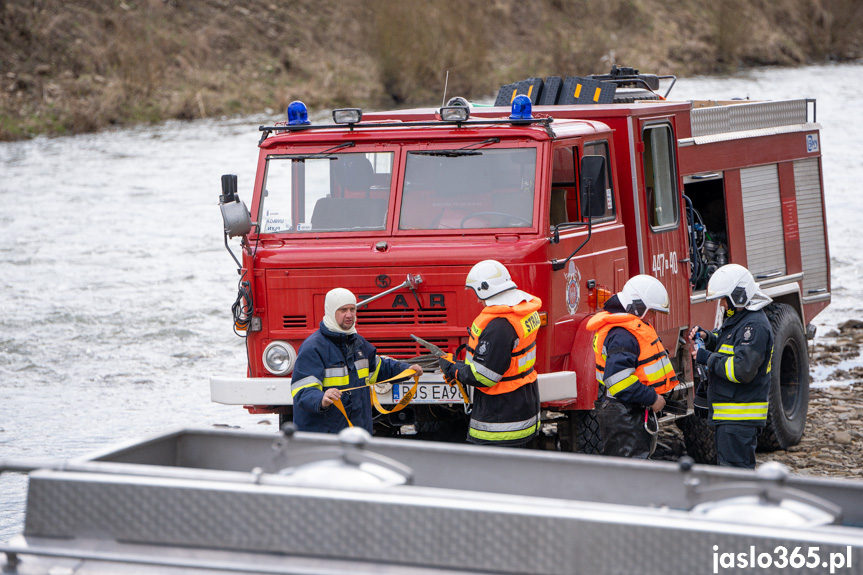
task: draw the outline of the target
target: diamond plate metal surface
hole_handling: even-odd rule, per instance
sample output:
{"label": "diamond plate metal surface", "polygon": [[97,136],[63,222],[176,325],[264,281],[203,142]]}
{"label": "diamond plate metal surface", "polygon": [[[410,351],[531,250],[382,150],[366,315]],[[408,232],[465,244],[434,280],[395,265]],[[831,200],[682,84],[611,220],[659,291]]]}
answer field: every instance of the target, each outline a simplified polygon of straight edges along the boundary
{"label": "diamond plate metal surface", "polygon": [[736,132],[803,124],[807,123],[807,100],[787,100],[772,102],[758,102],[696,108],[691,111],[692,137],[707,136],[731,132]]}
{"label": "diamond plate metal surface", "polygon": [[[305,556],[432,568],[502,573],[650,573],[685,574],[711,572],[715,546],[722,551],[743,552],[751,547],[770,552],[781,544],[790,550],[808,541],[820,546],[822,554],[845,551],[845,543],[853,543],[858,554],[863,538],[841,530],[825,533],[819,542],[811,533],[775,528],[715,524],[690,518],[679,512],[514,496],[448,496],[446,491],[407,487],[375,491],[326,490],[280,486],[59,472],[37,472],[31,478],[25,535],[37,537],[84,537],[137,544],[177,546]],[[670,554],[669,541],[685,553]],[[779,569],[759,569],[759,573],[780,573]]]}

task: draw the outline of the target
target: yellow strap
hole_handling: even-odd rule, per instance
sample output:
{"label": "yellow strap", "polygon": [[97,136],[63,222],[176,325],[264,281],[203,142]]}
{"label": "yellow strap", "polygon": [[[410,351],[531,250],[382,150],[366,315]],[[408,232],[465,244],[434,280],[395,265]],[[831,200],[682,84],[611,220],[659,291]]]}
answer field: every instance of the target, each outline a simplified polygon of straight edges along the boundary
{"label": "yellow strap", "polygon": [[[400,411],[406,407],[414,398],[418,387],[419,377],[413,369],[407,369],[396,375],[386,380],[345,389],[340,391],[350,391],[372,386],[381,383],[389,383],[395,380],[401,380],[411,376],[414,378],[414,385],[390,411],[383,408],[378,399],[376,394],[372,389],[371,396],[372,402],[377,411],[383,414],[388,414]],[[341,400],[335,400],[334,403],[339,410],[344,416],[350,427],[354,427],[347,415]],[[456,378],[453,381],[458,388],[465,404],[469,403],[468,397],[461,383]],[[452,354],[447,354],[442,358],[451,363],[455,363]]]}
{"label": "yellow strap", "polygon": [[[418,386],[419,376],[414,375],[414,379],[415,383],[409,391],[405,393],[404,397],[396,404],[392,410],[387,410],[383,408],[378,399],[377,393],[373,392],[371,394],[372,403],[379,412],[383,414],[388,414],[397,412],[403,409],[411,402],[415,395]],[[411,370],[406,370],[405,374],[408,371],[416,373]],[[388,383],[390,380],[386,380]],[[398,377],[392,379],[397,379]]]}
{"label": "yellow strap", "polygon": [[337,409],[342,413],[346,420],[350,428],[354,426],[348,417],[345,409],[341,400],[336,398],[333,402]]}
{"label": "yellow strap", "polygon": [[378,384],[391,382],[395,380],[406,379],[411,376],[415,376],[416,372],[412,369],[406,369],[397,375],[388,379],[383,381],[379,381],[349,388],[341,389],[342,392],[346,391],[350,391],[372,386]]}
{"label": "yellow strap", "polygon": [[[413,369],[407,369],[397,375],[382,382],[371,383],[342,390],[340,391],[348,391],[360,389],[374,385],[377,383],[388,383],[394,380],[404,379],[413,375],[415,383],[411,389],[399,402],[393,410],[388,411],[382,408],[377,398],[377,395],[373,390],[370,394],[374,405],[378,411],[385,414],[397,412],[404,408],[413,398],[418,387],[419,377]],[[333,402],[345,418],[349,426],[354,427],[348,416],[342,402],[339,398]]]}
{"label": "yellow strap", "polygon": [[[462,397],[465,404],[469,404],[469,400],[465,390],[462,384],[455,378],[449,379],[445,377],[445,381],[450,385],[456,385]],[[448,353],[440,357],[449,363],[456,364],[452,353]]]}
{"label": "yellow strap", "polygon": [[454,382],[457,387],[463,398],[463,400],[466,405],[469,404],[469,399],[467,394],[461,383],[457,379],[453,379]]}

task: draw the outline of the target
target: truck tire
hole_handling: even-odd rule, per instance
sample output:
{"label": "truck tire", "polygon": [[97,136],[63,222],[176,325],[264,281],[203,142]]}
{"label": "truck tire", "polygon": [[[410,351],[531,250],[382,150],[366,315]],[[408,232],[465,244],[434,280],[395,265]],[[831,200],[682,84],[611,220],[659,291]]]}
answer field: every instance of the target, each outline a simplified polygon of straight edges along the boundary
{"label": "truck tire", "polygon": [[576,433],[576,452],[588,454],[601,454],[602,448],[602,443],[599,423],[597,419],[597,411],[595,410],[584,410],[574,412],[574,426]]}
{"label": "truck tire", "polygon": [[421,420],[416,422],[417,438],[450,443],[465,443],[469,430],[468,419],[463,420],[451,419],[449,420]]}
{"label": "truck tire", "polygon": [[283,425],[287,423],[293,423],[292,407],[287,413],[278,413],[278,421],[279,429],[281,430]]}
{"label": "truck tire", "polygon": [[597,418],[597,410],[575,410],[566,412],[566,419],[559,423],[559,431],[560,451],[590,454],[601,454],[602,445],[599,424]]}
{"label": "truck tire", "polygon": [[675,420],[675,422],[683,434],[686,451],[687,455],[693,458],[697,463],[717,465],[717,455],[713,428],[708,425],[706,419],[701,418],[694,414]]}
{"label": "truck tire", "polygon": [[659,95],[649,90],[641,88],[617,88],[614,99],[614,103],[633,103],[640,100],[659,100],[661,99]]}
{"label": "truck tire", "polygon": [[810,375],[809,377],[808,344],[800,317],[791,306],[784,304],[770,304],[765,311],[773,329],[774,345],[771,369],[772,379],[768,397],[769,403],[767,425],[758,438],[758,448],[762,451],[784,450],[799,443],[804,433],[808,409]]}

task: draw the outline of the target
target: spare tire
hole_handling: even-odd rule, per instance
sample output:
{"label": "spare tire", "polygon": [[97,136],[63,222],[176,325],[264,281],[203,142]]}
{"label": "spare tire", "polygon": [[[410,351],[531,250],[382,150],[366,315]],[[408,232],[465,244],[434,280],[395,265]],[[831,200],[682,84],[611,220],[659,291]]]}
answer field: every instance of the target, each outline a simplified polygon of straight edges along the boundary
{"label": "spare tire", "polygon": [[782,303],[769,305],[765,310],[772,327],[774,338],[774,347],[771,366],[772,379],[768,397],[769,403],[767,425],[758,438],[758,449],[764,451],[788,448],[799,443],[804,433],[808,409],[810,375],[809,377],[808,344],[800,317],[791,306]]}
{"label": "spare tire", "polygon": [[614,99],[614,103],[632,103],[641,100],[659,100],[662,98],[657,94],[649,90],[641,88],[618,88],[615,93]]}

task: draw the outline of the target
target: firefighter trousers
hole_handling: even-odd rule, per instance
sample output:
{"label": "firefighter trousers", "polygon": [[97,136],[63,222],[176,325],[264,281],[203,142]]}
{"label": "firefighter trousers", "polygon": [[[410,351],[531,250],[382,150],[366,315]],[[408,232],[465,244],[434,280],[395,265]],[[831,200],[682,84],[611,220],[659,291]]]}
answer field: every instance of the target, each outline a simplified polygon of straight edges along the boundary
{"label": "firefighter trousers", "polygon": [[715,426],[715,435],[718,463],[721,466],[737,467],[754,469],[756,465],[755,455],[758,435],[760,430],[758,426],[734,424],[720,424]]}
{"label": "firefighter trousers", "polygon": [[653,452],[656,446],[656,436],[649,433],[644,426],[645,407],[626,403],[607,397],[600,405],[597,415],[602,443],[602,455],[647,459]]}

